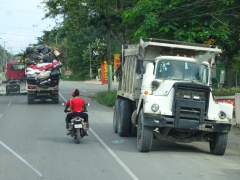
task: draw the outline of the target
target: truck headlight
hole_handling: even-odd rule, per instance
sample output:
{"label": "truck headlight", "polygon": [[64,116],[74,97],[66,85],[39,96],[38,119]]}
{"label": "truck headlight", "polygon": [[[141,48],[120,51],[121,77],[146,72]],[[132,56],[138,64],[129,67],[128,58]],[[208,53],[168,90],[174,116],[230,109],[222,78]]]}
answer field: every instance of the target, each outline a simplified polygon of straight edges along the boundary
{"label": "truck headlight", "polygon": [[194,100],[198,100],[199,101],[200,100],[200,96],[193,96],[192,99]]}
{"label": "truck headlight", "polygon": [[218,114],[220,119],[225,119],[226,117],[226,113],[222,111],[220,111],[219,114]]}
{"label": "truck headlight", "polygon": [[157,104],[153,104],[151,107],[152,111],[157,112],[159,109],[159,105]]}

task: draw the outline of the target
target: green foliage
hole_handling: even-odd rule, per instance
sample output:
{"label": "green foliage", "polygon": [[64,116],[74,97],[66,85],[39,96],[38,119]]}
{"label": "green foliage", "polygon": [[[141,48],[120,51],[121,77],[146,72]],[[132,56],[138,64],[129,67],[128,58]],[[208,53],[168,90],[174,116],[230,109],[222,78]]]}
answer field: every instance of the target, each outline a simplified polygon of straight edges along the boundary
{"label": "green foliage", "polygon": [[16,61],[20,59],[9,52],[8,51],[8,50],[0,45],[0,73],[3,69],[2,68],[2,63],[4,58],[4,61],[10,62],[11,61]]}
{"label": "green foliage", "polygon": [[240,88],[239,87],[235,88],[237,87],[226,87],[224,88],[212,88],[212,92],[214,96],[233,96],[236,94],[234,93],[238,93],[240,92]]}
{"label": "green foliage", "polygon": [[239,15],[234,14],[239,14],[236,7],[240,5],[236,0],[208,1],[200,0],[196,1],[188,0],[163,0],[159,1],[155,0],[140,0],[134,7],[133,9],[125,11],[123,21],[128,27],[133,29],[134,35],[127,36],[134,42],[138,42],[140,37],[147,38],[153,37],[158,38],[183,41],[219,45],[223,50],[223,55],[220,59],[228,65],[230,60],[233,62],[232,57],[240,49],[239,38]]}
{"label": "green foliage", "polygon": [[113,107],[115,103],[116,99],[117,91],[115,90],[111,91],[106,91],[98,92],[95,97],[96,101],[99,103],[109,107]]}
{"label": "green foliage", "polygon": [[235,75],[238,75],[240,71],[240,50],[238,50],[238,53],[233,56],[234,62],[232,63],[232,67],[234,71]]}
{"label": "green foliage", "polygon": [[[147,38],[157,38],[209,44],[220,46],[223,51],[222,55],[217,58],[228,66],[232,66],[236,74],[239,72],[238,67],[238,59],[237,55],[240,48],[239,38],[239,2],[236,0],[198,0],[194,1],[190,0],[118,0],[73,0],[69,1],[61,0],[44,0],[46,17],[54,18],[57,23],[53,30],[48,32],[44,32],[44,36],[38,39],[40,43],[50,45],[57,43],[57,47],[62,49],[63,66],[67,67],[77,72],[86,73],[80,77],[88,76],[90,67],[89,60],[88,51],[89,42],[92,48],[96,46],[96,39],[100,40],[103,45],[100,51],[100,55],[92,61],[92,72],[94,77],[100,65],[101,60],[106,58],[107,49],[112,50],[111,59],[107,61],[112,63],[113,53],[119,53],[122,44],[129,44],[138,43],[140,37]],[[111,31],[111,49],[109,44],[105,42],[107,29]],[[62,16],[63,22],[57,22],[58,16]]]}
{"label": "green foliage", "polygon": [[90,78],[83,73],[76,73],[70,76],[66,76],[64,74],[61,78],[62,80],[73,81],[84,81],[89,79]]}
{"label": "green foliage", "polygon": [[111,59],[106,58],[107,46],[110,47],[107,49],[115,53],[119,53],[119,48],[114,47],[110,48],[111,44],[106,45],[106,34],[107,30],[110,30],[113,39],[115,40],[112,45],[121,47],[122,42],[126,42],[125,35],[128,30],[125,26],[122,25],[122,14],[126,9],[130,9],[136,0],[129,0],[123,1],[119,0],[115,1],[103,0],[73,0],[69,1],[61,0],[47,0],[43,2],[46,6],[45,13],[46,11],[45,18],[49,17],[57,19],[59,15],[63,17],[63,23],[57,23],[57,26],[51,32],[44,32],[44,36],[38,39],[39,43],[50,45],[58,42],[58,46],[61,47],[62,51],[63,66],[75,72],[84,72],[86,75],[81,75],[81,79],[84,76],[89,77],[90,71],[90,56],[88,47],[90,43],[92,47],[99,47],[99,56],[96,58],[92,58],[91,65],[92,73],[93,77],[97,75],[97,71],[100,67],[103,59],[108,60],[109,64],[112,64],[113,54]]}

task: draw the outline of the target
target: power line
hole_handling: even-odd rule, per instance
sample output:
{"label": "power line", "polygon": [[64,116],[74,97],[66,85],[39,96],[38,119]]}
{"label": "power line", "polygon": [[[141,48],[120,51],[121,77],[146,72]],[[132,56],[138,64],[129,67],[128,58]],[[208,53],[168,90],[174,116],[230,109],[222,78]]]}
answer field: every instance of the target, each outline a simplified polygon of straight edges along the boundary
{"label": "power line", "polygon": [[[237,7],[225,9],[226,10],[221,10],[209,13],[205,13],[192,16],[184,17],[169,19],[170,20],[178,20],[191,18],[195,17],[199,17],[212,14],[223,11],[232,10],[233,9],[240,8],[240,6],[237,6]],[[223,13],[222,15],[224,15]]]}
{"label": "power line", "polygon": [[[195,2],[183,5],[179,7],[175,7],[171,9],[182,9],[184,7],[189,7],[196,4],[207,1],[205,0],[198,0],[200,1],[195,1]],[[221,1],[223,0],[219,0],[217,1]]]}
{"label": "power line", "polygon": [[[225,9],[214,11],[216,12],[210,12],[212,13],[221,12],[230,10],[235,9],[240,7],[240,6],[236,6],[238,7],[233,7]],[[192,11],[193,9],[187,9],[187,10],[177,14],[173,14],[173,12],[172,15],[173,16],[167,17],[165,18],[170,18],[181,14],[185,13],[189,11]],[[201,4],[203,5],[199,5],[201,6],[208,5],[206,4]],[[219,1],[215,1],[214,3],[220,1],[222,0],[217,0]],[[169,16],[167,15],[172,14],[170,13],[169,13],[165,16]],[[169,10],[171,11],[173,9],[175,9],[173,8],[171,9]],[[207,13],[202,14],[205,15],[209,13]],[[186,17],[183,19],[187,18],[191,18],[189,17]],[[195,9],[200,7],[198,7],[194,8]],[[210,3],[212,2],[208,2],[206,3]],[[196,16],[192,16],[190,17],[194,17]],[[201,1],[201,0],[199,1],[200,3]],[[194,3],[196,3],[195,1]],[[179,19],[178,17],[177,19]],[[205,0],[202,0],[203,1]]]}
{"label": "power line", "polygon": [[[176,14],[170,13],[166,15],[166,16],[174,14],[173,15],[175,16],[181,14],[186,13],[184,12],[192,11],[192,10],[200,7],[201,6],[207,5],[207,3],[211,3],[212,2],[208,2],[205,0],[198,0],[200,1],[196,1],[192,3],[184,5],[179,7],[175,7],[169,10],[179,9],[182,10],[186,10],[186,11],[178,13],[179,14]],[[205,1],[205,4],[203,4],[199,6],[198,6],[195,8],[189,9],[185,9],[181,7],[188,7],[189,8],[191,6],[195,5],[195,6],[200,3],[204,3]],[[223,0],[218,0],[214,2],[222,1]],[[169,16],[172,17],[173,17],[173,16]]]}
{"label": "power line", "polygon": [[0,29],[4,28],[5,30],[5,28],[18,29],[18,30],[25,29],[33,31],[44,31],[44,29],[39,29],[39,30],[32,28],[28,28],[14,27],[15,28],[11,27],[1,27],[0,25]]}
{"label": "power line", "polygon": [[37,36],[32,36],[20,35],[8,33],[0,33],[1,34],[9,35],[16,36],[31,37],[35,37]]}
{"label": "power line", "polygon": [[[30,29],[34,31],[41,30],[45,30],[40,28],[35,28],[37,27],[44,21],[42,21],[39,23],[34,25],[30,25],[32,26],[32,28],[20,27],[15,26],[11,26],[1,25],[0,23],[0,28],[10,28],[23,29]],[[52,23],[49,23],[50,26]]]}
{"label": "power line", "polygon": [[216,16],[234,16],[232,17],[240,18],[240,15],[234,14],[221,14],[211,13],[214,14]]}
{"label": "power line", "polygon": [[3,13],[5,11],[7,13],[11,12],[12,13],[21,13],[34,14],[32,13],[37,14],[43,14],[43,12],[41,11],[31,10],[33,11],[25,10],[14,10],[4,9],[0,8],[1,9],[1,13]]}
{"label": "power line", "polygon": [[5,40],[8,42],[20,42],[21,43],[26,41],[16,41],[12,40],[4,39]]}
{"label": "power line", "polygon": [[[168,17],[165,18],[170,18],[176,16],[187,12],[192,11],[195,9],[200,8],[197,6],[194,8],[192,8],[187,10],[183,12],[177,13],[179,14],[172,14],[172,16]],[[202,6],[204,5],[199,5]]]}
{"label": "power line", "polygon": [[226,26],[239,32],[240,32],[239,30],[228,25],[223,22],[211,14],[210,13],[211,16],[221,23]]}
{"label": "power line", "polygon": [[204,16],[209,15],[211,14],[209,13],[203,13],[205,14],[201,14],[192,16],[177,18],[169,19],[170,20],[179,20],[191,18]]}

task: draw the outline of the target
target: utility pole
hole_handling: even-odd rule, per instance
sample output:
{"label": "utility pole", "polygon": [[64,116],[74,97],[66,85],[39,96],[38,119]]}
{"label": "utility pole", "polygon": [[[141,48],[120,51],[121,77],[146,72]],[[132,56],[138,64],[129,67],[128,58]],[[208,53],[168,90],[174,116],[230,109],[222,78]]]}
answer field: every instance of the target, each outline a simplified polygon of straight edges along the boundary
{"label": "utility pole", "polygon": [[[2,55],[1,67],[3,64],[3,57]],[[0,39],[2,39],[1,37]],[[0,69],[0,71],[1,71],[1,70]]]}
{"label": "utility pole", "polygon": [[5,45],[6,41],[2,41],[4,42],[4,50],[3,48],[4,51],[2,61],[2,69],[4,73],[5,71],[5,65],[3,64],[6,64],[4,60],[5,60]]}
{"label": "utility pole", "polygon": [[90,80],[92,80],[92,74],[91,61],[91,55],[92,51],[91,53],[91,47],[89,42],[89,51],[90,65]]}
{"label": "utility pole", "polygon": [[55,38],[56,44],[57,46],[57,37],[58,33]]}
{"label": "utility pole", "polygon": [[110,30],[108,27],[107,32],[107,54],[108,70],[108,91],[112,91],[112,69],[111,54],[111,41]]}
{"label": "utility pole", "polygon": [[12,46],[11,49],[11,60],[9,61],[13,61],[14,60],[13,57],[14,59],[12,52]]}
{"label": "utility pole", "polygon": [[10,53],[8,62],[13,61],[12,48],[12,47],[7,48],[10,49]]}

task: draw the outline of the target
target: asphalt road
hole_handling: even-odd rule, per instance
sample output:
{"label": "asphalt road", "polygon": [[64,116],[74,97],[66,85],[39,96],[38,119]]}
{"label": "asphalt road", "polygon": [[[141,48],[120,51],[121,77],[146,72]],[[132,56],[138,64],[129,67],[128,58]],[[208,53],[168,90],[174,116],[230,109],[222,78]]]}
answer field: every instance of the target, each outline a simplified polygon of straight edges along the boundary
{"label": "asphalt road", "polygon": [[[105,107],[90,99],[89,97],[98,91],[102,91],[107,90],[107,85],[102,85],[97,82],[61,82],[60,87],[60,101],[59,105],[53,104],[50,101],[45,103],[36,103],[32,105],[27,105],[27,95],[20,95],[0,96],[0,180],[35,180],[39,179],[48,180],[71,180],[75,179],[96,180],[128,180],[132,179],[147,180],[171,179],[186,180],[223,180],[228,179],[235,180],[239,180],[240,174],[240,129],[233,127],[229,135],[228,147],[224,156],[214,156],[209,153],[208,143],[202,142],[196,142],[187,144],[173,143],[165,141],[154,140],[151,153],[141,153],[136,150],[136,137],[120,137],[113,132],[112,124],[113,108]],[[79,89],[81,94],[90,105],[88,110],[90,125],[89,136],[82,139],[80,144],[76,144],[72,138],[66,135],[65,123],[64,119],[66,114],[63,111],[64,107],[61,104],[71,97],[71,93],[75,88]],[[113,83],[113,88],[117,89],[117,83]]]}

